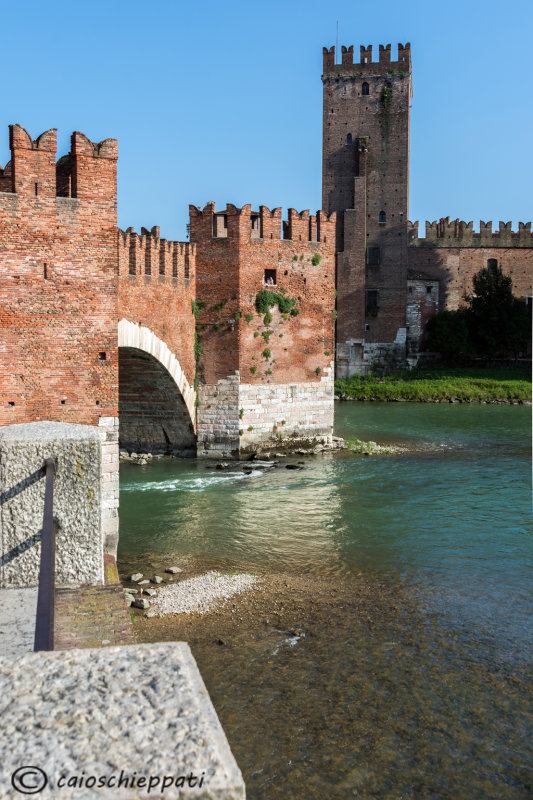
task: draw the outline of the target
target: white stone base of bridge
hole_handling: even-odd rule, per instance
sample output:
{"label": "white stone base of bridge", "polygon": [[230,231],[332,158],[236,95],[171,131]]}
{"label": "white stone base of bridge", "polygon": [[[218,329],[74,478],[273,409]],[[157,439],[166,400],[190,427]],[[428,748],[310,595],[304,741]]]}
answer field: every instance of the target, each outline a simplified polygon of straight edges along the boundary
{"label": "white stone base of bridge", "polygon": [[199,457],[214,458],[238,458],[258,452],[271,451],[284,451],[330,444],[332,439],[334,407],[333,362],[318,381],[309,382],[274,384],[241,384],[239,373],[211,385],[203,385],[199,387],[198,434],[197,452]]}

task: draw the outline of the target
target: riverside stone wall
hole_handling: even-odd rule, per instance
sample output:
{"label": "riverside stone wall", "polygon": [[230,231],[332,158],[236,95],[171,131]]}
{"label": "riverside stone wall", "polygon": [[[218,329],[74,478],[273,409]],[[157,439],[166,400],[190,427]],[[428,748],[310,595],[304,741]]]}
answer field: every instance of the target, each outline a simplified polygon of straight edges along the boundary
{"label": "riverside stone wall", "polygon": [[198,457],[235,458],[258,452],[291,450],[295,448],[311,448],[316,444],[330,444],[333,431],[333,361],[318,382],[306,382],[263,385],[240,383],[239,374],[220,381],[215,385],[202,386],[199,396],[200,400],[198,430]]}

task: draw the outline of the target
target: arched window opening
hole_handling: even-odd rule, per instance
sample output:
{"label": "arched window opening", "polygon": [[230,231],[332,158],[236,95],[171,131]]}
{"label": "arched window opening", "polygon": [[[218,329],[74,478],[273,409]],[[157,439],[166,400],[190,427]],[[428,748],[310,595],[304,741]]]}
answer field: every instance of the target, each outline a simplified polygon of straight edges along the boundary
{"label": "arched window opening", "polygon": [[368,82],[364,82],[362,85],[362,95],[365,96],[369,95],[369,86]]}
{"label": "arched window opening", "polygon": [[381,224],[385,224],[386,222],[386,212],[382,210],[379,213],[379,223]]}
{"label": "arched window opening", "polygon": [[349,145],[353,144],[352,143],[352,134],[348,132],[346,142]]}

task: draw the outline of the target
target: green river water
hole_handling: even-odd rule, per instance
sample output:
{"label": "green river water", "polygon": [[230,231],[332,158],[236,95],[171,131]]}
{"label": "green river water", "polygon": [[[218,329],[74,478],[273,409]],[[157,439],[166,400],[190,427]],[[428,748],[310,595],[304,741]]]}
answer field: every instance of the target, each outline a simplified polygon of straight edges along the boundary
{"label": "green river water", "polygon": [[[186,634],[245,779],[249,798],[525,798],[533,795],[531,690],[533,586],[532,582],[530,409],[526,407],[455,405],[336,403],[336,434],[402,445],[408,451],[397,455],[363,457],[347,453],[284,460],[278,467],[243,473],[243,463],[219,472],[211,462],[162,459],[143,466],[121,466],[119,567],[122,572],[179,563],[187,576],[211,569],[251,571],[286,588],[286,596],[262,597],[255,622],[218,620],[228,645],[222,648],[197,627]],[[140,621],[141,639],[150,640],[150,621]],[[284,464],[300,462],[303,470],[287,470]],[[162,638],[174,638],[168,628]]]}

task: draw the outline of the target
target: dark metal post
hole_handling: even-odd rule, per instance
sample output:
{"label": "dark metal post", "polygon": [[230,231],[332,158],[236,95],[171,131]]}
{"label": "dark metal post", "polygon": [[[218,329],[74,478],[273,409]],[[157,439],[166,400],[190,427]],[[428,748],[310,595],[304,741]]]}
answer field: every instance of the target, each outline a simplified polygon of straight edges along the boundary
{"label": "dark metal post", "polygon": [[45,464],[46,475],[43,523],[41,535],[41,554],[38,595],[36,625],[34,643],[34,651],[53,650],[54,642],[55,558],[55,527],[53,523],[53,496],[55,469],[55,459],[46,459]]}

